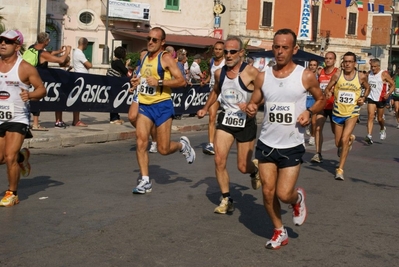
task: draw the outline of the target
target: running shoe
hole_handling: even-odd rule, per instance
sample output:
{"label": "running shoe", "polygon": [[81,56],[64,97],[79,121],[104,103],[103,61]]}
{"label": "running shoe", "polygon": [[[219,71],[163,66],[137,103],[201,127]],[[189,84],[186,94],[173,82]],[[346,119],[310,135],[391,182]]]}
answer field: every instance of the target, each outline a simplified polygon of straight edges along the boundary
{"label": "running shoe", "polygon": [[298,189],[297,187],[298,196],[301,197],[301,201],[300,202],[295,204],[291,204],[293,211],[292,213],[293,223],[298,226],[302,225],[305,221],[307,216],[307,209],[305,203],[305,193],[304,189],[299,187]]}
{"label": "running shoe", "polygon": [[311,162],[318,163],[322,163],[323,161],[323,159],[320,153],[316,153],[311,159]]}
{"label": "running shoe", "polygon": [[111,123],[109,124],[122,125],[124,124],[124,121],[120,119],[115,120],[109,122]]}
{"label": "running shoe", "polygon": [[157,153],[157,142],[151,142],[151,147],[150,145],[149,153]]}
{"label": "running shoe", "polygon": [[30,152],[28,148],[25,148],[21,149],[19,153],[20,153],[23,155],[24,159],[22,162],[18,163],[20,167],[20,172],[23,177],[27,177],[30,173],[31,169],[31,166],[29,162]]}
{"label": "running shoe", "polygon": [[255,159],[251,162],[253,162],[256,168],[256,172],[250,175],[251,179],[251,184],[253,189],[256,190],[261,187],[261,183],[260,178],[258,166],[258,161],[259,160]]}
{"label": "running shoe", "polygon": [[280,248],[282,246],[284,246],[288,244],[288,234],[285,228],[283,229],[285,230],[280,230],[274,229],[274,233],[272,238],[268,241],[266,242],[265,247],[268,249],[276,250]]}
{"label": "running shoe", "polygon": [[365,138],[366,143],[370,145],[373,144],[372,136],[368,134]]}
{"label": "running shoe", "polygon": [[203,149],[203,153],[209,155],[215,155],[215,153],[213,145],[210,143],[208,143]]}
{"label": "running shoe", "polygon": [[338,168],[336,169],[335,180],[337,180],[344,181],[344,177],[343,175],[344,171],[342,169]]}
{"label": "running shoe", "polygon": [[380,130],[380,140],[385,140],[386,138],[386,128],[385,126],[383,130]]}
{"label": "running shoe", "polygon": [[307,126],[306,127],[306,133],[309,137],[311,135],[310,130],[310,125],[309,125]]}
{"label": "running shoe", "polygon": [[61,129],[65,129],[68,125],[63,122],[64,121],[60,121],[55,123],[55,128]]}
{"label": "running shoe", "polygon": [[309,139],[308,144],[311,146],[315,145],[315,137],[311,136]]}
{"label": "running shoe", "polygon": [[135,194],[143,194],[148,193],[152,191],[152,183],[150,181],[146,181],[142,179],[140,179],[138,180],[138,184],[134,189],[133,187],[132,193]]}
{"label": "running shoe", "polygon": [[195,161],[196,155],[194,149],[191,147],[189,139],[185,136],[182,136],[180,139],[180,143],[182,143],[184,148],[180,151],[185,157],[188,163],[191,164]]}
{"label": "running shoe", "polygon": [[5,195],[0,202],[0,206],[8,207],[13,206],[19,203],[19,201],[18,196],[14,195],[12,191],[7,190],[5,194]]}
{"label": "running shoe", "polygon": [[215,208],[214,213],[223,214],[225,214],[229,212],[233,212],[235,208],[234,209],[234,205],[232,199],[228,197],[225,197],[224,199],[223,197],[218,207]]}

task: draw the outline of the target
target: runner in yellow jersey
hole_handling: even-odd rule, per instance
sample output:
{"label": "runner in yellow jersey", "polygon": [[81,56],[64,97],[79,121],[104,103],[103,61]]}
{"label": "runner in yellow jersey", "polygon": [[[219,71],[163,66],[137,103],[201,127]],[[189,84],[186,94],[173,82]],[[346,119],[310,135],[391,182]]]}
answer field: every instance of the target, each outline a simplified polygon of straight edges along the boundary
{"label": "runner in yellow jersey", "polygon": [[155,125],[157,134],[157,149],[160,154],[165,155],[171,154],[179,151],[185,156],[188,163],[193,163],[195,159],[195,152],[186,136],[182,136],[179,143],[170,140],[171,134],[172,118],[174,115],[174,109],[171,97],[171,88],[175,88],[185,86],[186,82],[181,73],[175,60],[170,53],[164,51],[163,47],[165,44],[166,35],[163,29],[159,27],[155,27],[150,30],[147,39],[147,46],[148,52],[142,61],[140,68],[139,74],[134,76],[131,81],[133,88],[137,88],[139,95],[139,113],[136,122],[137,148],[136,151],[141,176],[138,180],[138,185],[131,191],[136,194],[144,194],[152,191],[152,184],[149,178],[149,172],[148,168],[149,160],[147,150],[151,128]]}
{"label": "runner in yellow jersey", "polygon": [[[346,52],[343,57],[343,68],[341,72],[336,72],[325,89],[326,97],[328,100],[334,93],[334,101],[332,119],[334,123],[335,143],[338,148],[338,155],[340,158],[339,167],[336,169],[335,180],[344,180],[343,170],[349,151],[355,138],[355,137],[352,133],[356,124],[359,115],[360,107],[364,102],[368,95],[370,90],[366,75],[357,71],[355,67],[356,65],[356,55],[351,52]],[[365,89],[365,94],[361,97],[362,85]]]}

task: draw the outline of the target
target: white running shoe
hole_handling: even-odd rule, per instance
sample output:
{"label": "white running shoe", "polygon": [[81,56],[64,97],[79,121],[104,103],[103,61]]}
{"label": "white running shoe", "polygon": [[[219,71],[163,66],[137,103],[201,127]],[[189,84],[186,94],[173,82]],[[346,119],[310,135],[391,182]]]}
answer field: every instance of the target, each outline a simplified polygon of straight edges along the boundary
{"label": "white running shoe", "polygon": [[385,126],[383,130],[380,130],[380,140],[385,140],[386,138],[386,128]]}
{"label": "white running shoe", "polygon": [[305,221],[307,216],[307,211],[305,203],[305,192],[303,188],[298,187],[297,190],[298,194],[301,198],[301,200],[299,203],[293,204],[291,205],[293,209],[292,215],[293,219],[293,223],[298,226],[302,225]]}
{"label": "white running shoe", "polygon": [[135,194],[143,194],[148,193],[152,191],[152,183],[150,181],[146,181],[142,179],[140,179],[138,180],[138,184],[134,189],[133,187],[132,193]]}
{"label": "white running shoe", "polygon": [[272,238],[268,241],[266,242],[265,246],[268,250],[269,249],[275,250],[278,249],[282,246],[284,246],[288,244],[288,234],[285,228],[283,229],[285,230],[280,230],[274,229],[274,234]]}
{"label": "white running shoe", "polygon": [[157,142],[151,142],[151,147],[150,145],[149,153],[157,153]]}
{"label": "white running shoe", "polygon": [[311,146],[315,145],[315,137],[311,136],[309,139],[308,144]]}
{"label": "white running shoe", "polygon": [[191,164],[195,161],[196,155],[196,154],[193,148],[191,147],[189,139],[185,136],[182,136],[180,139],[180,143],[182,143],[184,148],[180,151],[185,157],[188,163]]}

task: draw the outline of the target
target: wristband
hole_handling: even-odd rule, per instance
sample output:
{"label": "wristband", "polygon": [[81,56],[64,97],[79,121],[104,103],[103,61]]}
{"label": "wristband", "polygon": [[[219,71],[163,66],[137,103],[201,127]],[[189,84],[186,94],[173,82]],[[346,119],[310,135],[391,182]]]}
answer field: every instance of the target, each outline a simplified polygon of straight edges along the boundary
{"label": "wristband", "polygon": [[310,109],[310,108],[305,109],[310,113],[310,117],[311,115],[312,117],[313,113]]}

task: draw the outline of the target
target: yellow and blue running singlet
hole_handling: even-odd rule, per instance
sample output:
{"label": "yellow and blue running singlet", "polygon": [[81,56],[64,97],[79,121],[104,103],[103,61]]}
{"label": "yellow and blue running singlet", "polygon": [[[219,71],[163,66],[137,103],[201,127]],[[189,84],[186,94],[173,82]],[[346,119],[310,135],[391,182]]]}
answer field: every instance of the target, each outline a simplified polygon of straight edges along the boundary
{"label": "yellow and blue running singlet", "polygon": [[335,99],[333,109],[333,115],[340,117],[354,117],[359,115],[360,106],[357,105],[357,102],[361,94],[361,84],[357,70],[353,80],[347,80],[344,76],[342,70],[339,78],[334,88],[334,95]]}

